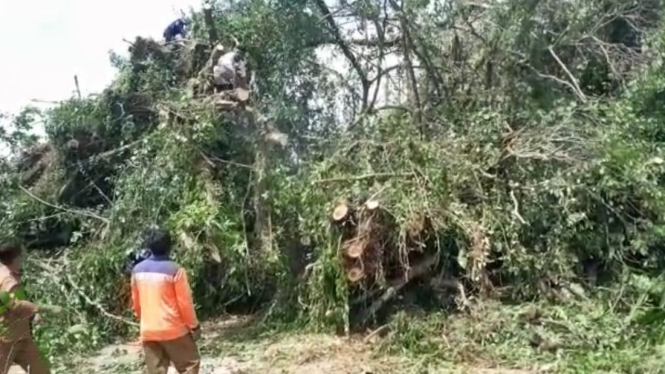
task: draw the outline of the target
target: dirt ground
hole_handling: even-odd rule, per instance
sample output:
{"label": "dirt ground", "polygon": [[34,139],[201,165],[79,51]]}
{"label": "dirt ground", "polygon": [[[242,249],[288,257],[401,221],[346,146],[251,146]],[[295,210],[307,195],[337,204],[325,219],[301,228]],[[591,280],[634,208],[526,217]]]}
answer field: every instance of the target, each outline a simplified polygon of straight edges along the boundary
{"label": "dirt ground", "polygon": [[[208,323],[203,326],[204,335],[199,343],[202,357],[202,374],[380,374],[471,373],[478,374],[527,374],[532,372],[522,371],[437,366],[431,367],[416,359],[381,355],[377,355],[372,342],[362,338],[348,338],[319,334],[256,336],[242,332],[242,326],[248,322],[238,319],[221,322]],[[143,372],[141,347],[136,343],[122,343],[105,347],[92,357],[80,359],[76,362],[69,362],[67,369],[55,364],[54,373],[71,373],[73,369],[78,373],[137,374]],[[19,374],[24,372],[19,368],[14,366],[8,374]],[[168,374],[176,374],[175,368],[171,367]]]}

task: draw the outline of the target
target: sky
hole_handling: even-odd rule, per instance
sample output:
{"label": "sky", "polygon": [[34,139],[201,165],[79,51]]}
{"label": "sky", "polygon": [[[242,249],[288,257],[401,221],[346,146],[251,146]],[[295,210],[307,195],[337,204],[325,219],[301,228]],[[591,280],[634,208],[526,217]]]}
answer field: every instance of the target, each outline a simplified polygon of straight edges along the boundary
{"label": "sky", "polygon": [[80,88],[83,95],[101,92],[113,79],[115,72],[109,61],[109,50],[125,55],[129,46],[123,39],[133,41],[137,35],[159,39],[165,27],[179,16],[180,8],[188,14],[189,7],[199,8],[200,0],[125,0],[103,1],[77,0],[0,0],[0,14],[2,18],[0,25],[0,50],[4,58],[0,70],[0,112],[18,113],[22,107],[33,104],[32,100],[57,101],[69,98],[75,92],[74,75],[78,76]]}

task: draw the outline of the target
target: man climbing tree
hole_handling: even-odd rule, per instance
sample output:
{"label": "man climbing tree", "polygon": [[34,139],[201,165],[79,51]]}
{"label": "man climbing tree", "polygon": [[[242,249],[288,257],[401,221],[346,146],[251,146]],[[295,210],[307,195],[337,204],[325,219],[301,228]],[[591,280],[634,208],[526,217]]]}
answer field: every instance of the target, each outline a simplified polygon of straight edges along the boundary
{"label": "man climbing tree", "polygon": [[217,92],[236,90],[236,97],[241,101],[247,100],[248,96],[248,88],[246,62],[242,52],[238,47],[238,42],[236,41],[234,48],[229,51],[224,50],[223,46],[218,46],[217,50],[221,55],[216,62],[213,68],[213,79]]}
{"label": "man climbing tree", "polygon": [[180,374],[199,374],[200,358],[196,341],[200,336],[200,329],[192,300],[191,291],[185,271],[169,258],[171,247],[171,239],[168,233],[158,230],[152,230],[147,236],[144,247],[151,251],[151,256],[134,267],[131,281],[133,309],[140,321],[140,337],[143,347],[148,374],[165,374],[171,361]]}
{"label": "man climbing tree", "polygon": [[60,308],[52,306],[38,306],[26,300],[20,285],[21,253],[21,247],[14,243],[0,243],[0,322],[2,330],[0,330],[0,373],[7,373],[12,364],[19,364],[27,373],[36,374],[45,374],[50,372],[47,364],[41,355],[32,337],[30,321],[40,311],[49,310],[53,312],[58,312]]}
{"label": "man climbing tree", "polygon": [[186,29],[187,23],[183,18],[179,18],[171,23],[164,31],[163,36],[166,42],[170,42],[175,40],[178,35],[182,38],[185,38],[186,34]]}

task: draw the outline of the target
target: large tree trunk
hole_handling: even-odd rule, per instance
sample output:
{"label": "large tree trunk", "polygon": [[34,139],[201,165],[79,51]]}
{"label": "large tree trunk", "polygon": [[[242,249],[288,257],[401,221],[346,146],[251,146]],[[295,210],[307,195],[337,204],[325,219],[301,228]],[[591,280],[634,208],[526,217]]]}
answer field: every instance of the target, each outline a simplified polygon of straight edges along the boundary
{"label": "large tree trunk", "polygon": [[212,6],[209,4],[204,4],[203,8],[204,18],[205,24],[208,32],[210,45],[212,48],[216,44],[219,39],[212,12]]}
{"label": "large tree trunk", "polygon": [[254,178],[254,197],[253,201],[255,213],[255,228],[254,233],[256,242],[261,251],[268,253],[273,251],[272,244],[272,235],[271,214],[270,193],[267,187],[267,175],[269,168],[268,144],[262,135],[262,121],[256,118],[256,113],[249,111],[250,122],[256,135],[256,150]]}

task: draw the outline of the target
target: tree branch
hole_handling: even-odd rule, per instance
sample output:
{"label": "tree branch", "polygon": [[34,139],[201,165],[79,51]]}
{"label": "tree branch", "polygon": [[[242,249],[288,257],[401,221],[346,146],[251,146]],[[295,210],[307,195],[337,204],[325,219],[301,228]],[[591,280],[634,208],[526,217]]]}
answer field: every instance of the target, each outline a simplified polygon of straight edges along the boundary
{"label": "tree branch", "polygon": [[329,9],[324,0],[313,0],[321,12],[327,23],[332,33],[337,45],[339,46],[343,53],[349,61],[359,77],[361,82],[363,91],[362,98],[362,104],[361,111],[364,112],[368,103],[369,89],[370,85],[366,73],[342,36],[340,31]]}
{"label": "tree branch", "polygon": [[551,45],[548,49],[550,53],[564,71],[568,76],[570,80],[575,92],[582,102],[587,102],[587,99],[583,92],[580,88],[575,77],[572,74],[554,51]]}
{"label": "tree branch", "polygon": [[73,214],[84,216],[91,218],[94,218],[103,222],[110,225],[110,220],[106,218],[93,213],[90,213],[86,211],[69,209],[64,207],[52,204],[45,201],[36,196],[22,186],[19,185],[18,188],[30,197],[39,202],[47,206],[60,210]]}

